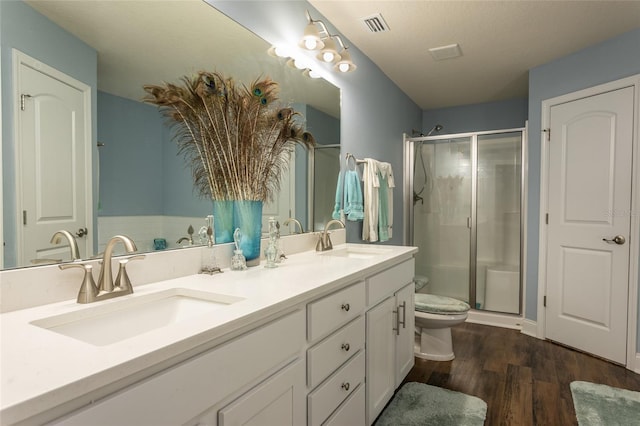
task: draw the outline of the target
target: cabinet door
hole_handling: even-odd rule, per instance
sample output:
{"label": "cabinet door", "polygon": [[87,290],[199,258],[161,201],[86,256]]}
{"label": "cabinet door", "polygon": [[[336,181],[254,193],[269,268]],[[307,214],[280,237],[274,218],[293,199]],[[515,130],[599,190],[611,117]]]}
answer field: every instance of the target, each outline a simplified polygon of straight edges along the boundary
{"label": "cabinet door", "polygon": [[396,306],[397,316],[395,329],[396,339],[396,369],[395,388],[399,387],[402,381],[410,371],[414,364],[414,340],[415,326],[414,303],[414,297],[415,285],[412,283],[399,290],[396,294]]}
{"label": "cabinet door", "polygon": [[303,360],[297,360],[292,364],[269,378],[253,389],[219,411],[218,426],[251,426],[295,426],[304,424],[306,418],[305,389],[305,368]]}
{"label": "cabinet door", "polygon": [[389,297],[375,307],[368,311],[366,315],[366,390],[367,424],[371,425],[393,395],[395,387],[395,338],[393,330],[395,319],[394,309],[395,305],[395,297]]}

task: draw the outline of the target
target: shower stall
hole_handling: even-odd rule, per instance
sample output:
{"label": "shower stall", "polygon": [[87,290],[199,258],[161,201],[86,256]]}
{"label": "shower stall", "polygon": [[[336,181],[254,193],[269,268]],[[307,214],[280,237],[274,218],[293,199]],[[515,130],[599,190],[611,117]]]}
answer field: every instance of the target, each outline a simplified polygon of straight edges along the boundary
{"label": "shower stall", "polygon": [[468,302],[474,309],[511,314],[522,314],[522,297],[523,175],[525,128],[495,131],[432,136],[404,137],[405,155],[405,206],[406,216],[405,239],[408,244],[420,247],[416,257],[416,275],[428,282],[427,293],[451,297]]}

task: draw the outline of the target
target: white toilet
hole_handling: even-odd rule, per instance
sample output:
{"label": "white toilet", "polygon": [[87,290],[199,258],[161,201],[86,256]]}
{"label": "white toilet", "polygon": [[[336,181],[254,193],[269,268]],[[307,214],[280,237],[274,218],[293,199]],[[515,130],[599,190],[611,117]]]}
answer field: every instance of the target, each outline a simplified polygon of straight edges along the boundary
{"label": "white toilet", "polygon": [[453,351],[451,332],[451,327],[465,321],[467,317],[470,306],[465,302],[448,297],[433,295],[425,293],[428,283],[428,278],[421,276],[416,276],[414,280],[416,285],[415,304],[415,325],[416,331],[415,356],[420,358],[437,361],[448,361],[455,358]]}

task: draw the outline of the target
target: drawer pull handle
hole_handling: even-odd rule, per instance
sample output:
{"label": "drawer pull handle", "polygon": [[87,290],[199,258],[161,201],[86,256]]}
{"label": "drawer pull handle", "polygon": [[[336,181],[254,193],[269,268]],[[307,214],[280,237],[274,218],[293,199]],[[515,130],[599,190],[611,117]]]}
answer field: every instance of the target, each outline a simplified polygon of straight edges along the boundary
{"label": "drawer pull handle", "polygon": [[344,303],[346,304],[342,304],[341,309],[345,311],[346,312],[348,312],[350,310],[350,306],[349,303]]}
{"label": "drawer pull handle", "polygon": [[350,383],[348,382],[344,382],[346,383],[342,383],[341,388],[346,391],[349,391],[350,385]]}
{"label": "drawer pull handle", "polygon": [[341,345],[341,349],[345,351],[346,352],[348,352],[350,350],[350,346],[349,343],[344,343]]}

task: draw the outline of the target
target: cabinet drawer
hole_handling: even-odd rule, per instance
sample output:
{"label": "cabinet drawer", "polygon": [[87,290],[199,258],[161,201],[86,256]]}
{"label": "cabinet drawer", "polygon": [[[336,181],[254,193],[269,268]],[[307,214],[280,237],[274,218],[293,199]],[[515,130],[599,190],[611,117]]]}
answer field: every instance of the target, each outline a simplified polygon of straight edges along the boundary
{"label": "cabinet drawer", "polygon": [[[53,423],[68,425],[138,425],[183,424],[242,387],[251,383],[282,363],[298,354],[304,345],[304,311],[300,310],[257,328],[237,338],[120,391]],[[255,352],[259,348],[259,357]]]}
{"label": "cabinet drawer", "polygon": [[352,393],[357,389],[358,385],[364,382],[365,370],[365,360],[364,351],[361,351],[314,391],[308,395],[308,426],[314,426],[319,425]]}
{"label": "cabinet drawer", "polygon": [[367,279],[366,291],[367,295],[367,306],[372,307],[385,298],[412,281],[413,281],[415,273],[415,261],[413,258],[394,266],[384,271],[372,276]]}
{"label": "cabinet drawer", "polygon": [[365,334],[365,321],[363,316],[360,316],[307,351],[308,371],[308,384],[312,389],[320,383],[355,353],[364,348]]}
{"label": "cabinet drawer", "polygon": [[365,426],[366,422],[365,415],[365,387],[362,383],[331,416],[322,426]]}
{"label": "cabinet drawer", "polygon": [[307,305],[308,323],[308,341],[314,341],[328,334],[342,325],[355,318],[364,310],[365,304],[365,287],[364,282],[360,282]]}

